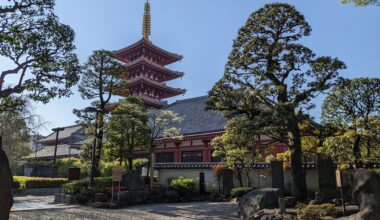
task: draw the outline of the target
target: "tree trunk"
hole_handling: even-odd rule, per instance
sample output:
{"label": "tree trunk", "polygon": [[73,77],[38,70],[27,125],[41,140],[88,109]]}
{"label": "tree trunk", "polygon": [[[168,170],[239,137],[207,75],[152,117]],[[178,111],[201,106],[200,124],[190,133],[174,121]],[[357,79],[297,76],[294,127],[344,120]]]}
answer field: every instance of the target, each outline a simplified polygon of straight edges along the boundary
{"label": "tree trunk", "polygon": [[367,158],[370,158],[371,156],[371,143],[370,139],[367,139]]}
{"label": "tree trunk", "polygon": [[288,126],[289,130],[288,134],[289,138],[289,145],[291,149],[291,169],[292,175],[293,191],[297,201],[301,201],[302,202],[307,200],[307,189],[305,173],[302,164],[302,156],[301,139],[299,127],[297,122],[296,117],[293,112],[293,119],[289,121],[289,125]]}
{"label": "tree trunk", "polygon": [[96,137],[97,139],[97,143],[95,160],[94,166],[95,165],[94,175],[95,177],[99,177],[100,175],[100,165],[101,155],[103,143],[104,124],[104,118],[103,114],[99,114],[98,118],[95,120],[98,120],[97,125],[98,129]]}
{"label": "tree trunk", "polygon": [[[9,167],[9,162],[7,156],[2,148],[1,143],[0,145],[0,205],[0,220],[5,220],[9,219],[9,216],[10,210],[13,205],[12,185],[13,181],[13,176]],[[2,139],[0,135],[0,143]]]}
{"label": "tree trunk", "polygon": [[353,148],[354,162],[357,167],[361,162],[361,157],[360,146],[361,136],[359,135],[357,135],[355,139],[354,145]]}
{"label": "tree trunk", "polygon": [[247,179],[248,183],[248,187],[252,187],[251,179],[250,178],[249,174],[249,170],[245,170],[245,172]]}
{"label": "tree trunk", "polygon": [[133,158],[132,157],[128,157],[128,165],[129,163],[128,167],[128,171],[133,171]]}
{"label": "tree trunk", "polygon": [[240,187],[243,187],[242,175],[241,172],[240,168],[239,168],[236,166],[237,175]]}

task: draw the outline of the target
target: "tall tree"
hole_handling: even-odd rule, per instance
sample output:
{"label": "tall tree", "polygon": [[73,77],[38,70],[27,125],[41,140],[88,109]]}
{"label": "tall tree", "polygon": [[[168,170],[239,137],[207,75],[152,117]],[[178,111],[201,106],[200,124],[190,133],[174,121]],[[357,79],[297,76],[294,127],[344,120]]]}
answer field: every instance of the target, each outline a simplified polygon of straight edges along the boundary
{"label": "tall tree", "polygon": [[92,107],[96,108],[97,113],[92,112],[92,113],[85,110],[74,110],[74,114],[88,122],[91,118],[95,119],[95,123],[97,128],[95,132],[96,144],[95,163],[93,164],[95,177],[100,175],[99,163],[101,159],[104,133],[105,119],[105,115],[107,114],[108,110],[107,106],[110,104],[112,95],[115,93],[119,92],[118,88],[123,88],[125,81],[121,79],[126,76],[126,67],[114,58],[112,52],[103,50],[93,51],[93,53],[86,62],[80,84],[79,85],[79,91],[83,99],[88,100],[92,100]]}
{"label": "tall tree", "polygon": [[[334,136],[327,140],[325,147],[327,152],[334,153],[335,158],[348,162],[352,160],[357,164],[363,162],[364,157],[371,158],[371,153],[373,148],[379,148],[374,143],[379,143],[380,139],[378,131],[380,119],[380,78],[357,78],[355,79],[346,79],[333,89],[331,93],[327,96],[323,104],[322,111],[322,122],[332,124],[336,129]],[[361,155],[366,151],[368,155]],[[336,155],[340,152],[345,154]]]}
{"label": "tall tree", "polygon": [[[68,96],[72,93],[70,88],[77,82],[78,78],[79,63],[77,57],[74,53],[75,48],[73,41],[75,36],[74,32],[70,27],[59,22],[58,18],[54,13],[54,0],[14,0],[0,2],[0,56],[3,62],[11,63],[9,69],[0,69],[0,97],[2,104],[0,108],[2,111],[7,110],[15,110],[15,107],[22,108],[22,100],[19,96],[22,94],[33,100],[40,101],[46,103],[51,99],[57,97]],[[1,191],[0,200],[0,218],[7,219],[12,203],[10,185],[8,184],[12,179],[12,175],[9,169],[9,164],[3,149],[0,149],[0,187]]]}
{"label": "tall tree", "polygon": [[144,150],[150,142],[149,139],[150,130],[147,125],[148,115],[143,103],[143,102],[136,97],[129,96],[113,111],[108,124],[107,131],[107,148],[106,152],[111,158],[118,159],[121,166],[124,162],[128,165],[126,170],[133,171],[134,149]]}
{"label": "tall tree", "polygon": [[153,154],[155,146],[154,141],[159,137],[167,139],[181,139],[181,130],[175,126],[179,125],[177,124],[184,120],[184,117],[172,111],[168,110],[152,109],[148,109],[148,125],[151,131],[150,138],[150,145],[148,146],[149,158],[148,162],[149,166],[148,172],[150,176],[150,184],[151,190],[153,187],[154,173],[154,169],[153,164],[154,166],[153,158],[154,160],[154,154]]}
{"label": "tall tree", "polygon": [[291,5],[279,3],[266,5],[250,15],[246,23],[239,31],[238,35],[233,44],[233,48],[226,66],[224,76],[213,88],[209,93],[211,97],[208,108],[225,112],[226,117],[245,115],[247,119],[252,120],[256,129],[266,131],[279,140],[285,139],[291,151],[291,159],[293,187],[297,200],[302,201],[307,200],[307,192],[305,174],[302,168],[302,161],[301,138],[299,123],[303,121],[307,115],[299,114],[303,108],[307,110],[315,106],[309,101],[317,95],[333,86],[339,70],[345,68],[345,64],[336,58],[326,57],[318,57],[308,48],[299,43],[300,38],[310,35],[311,27],[305,20],[304,16]]}

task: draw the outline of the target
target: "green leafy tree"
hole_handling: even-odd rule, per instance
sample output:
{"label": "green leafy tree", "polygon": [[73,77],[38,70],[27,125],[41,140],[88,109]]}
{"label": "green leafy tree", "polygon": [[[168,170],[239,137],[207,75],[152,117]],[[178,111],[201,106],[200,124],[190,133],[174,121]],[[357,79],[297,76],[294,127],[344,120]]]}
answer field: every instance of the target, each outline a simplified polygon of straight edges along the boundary
{"label": "green leafy tree", "polygon": [[90,122],[95,120],[95,122],[97,129],[92,134],[96,134],[96,150],[94,164],[94,176],[96,177],[100,175],[100,170],[99,165],[102,153],[105,119],[111,100],[113,94],[118,92],[119,88],[123,88],[125,81],[121,79],[126,75],[126,67],[114,58],[112,52],[101,50],[94,51],[85,64],[80,84],[79,85],[79,91],[83,99],[88,100],[92,100],[92,107],[96,109],[97,113],[85,110],[78,110],[74,109],[74,113],[83,120],[83,123],[89,126],[95,126]]}
{"label": "green leafy tree", "polygon": [[261,158],[263,148],[254,148],[253,145],[254,138],[256,137],[255,129],[251,129],[251,122],[243,117],[242,118],[229,120],[226,126],[225,131],[223,135],[215,138],[212,140],[211,144],[214,150],[213,155],[221,157],[226,162],[226,166],[231,169],[236,171],[240,186],[243,187],[242,175],[245,175],[248,182],[248,186],[251,187],[252,183],[249,174],[253,164],[259,162]]}
{"label": "green leafy tree", "polygon": [[334,88],[330,94],[326,98],[323,104],[322,115],[322,122],[331,124],[337,129],[332,137],[328,138],[323,149],[336,159],[347,162],[354,162],[357,164],[380,155],[371,155],[378,152],[380,138],[379,134],[380,120],[380,78],[357,78],[355,79],[347,79]]}
{"label": "green leafy tree", "polygon": [[157,138],[161,136],[162,138],[171,139],[182,139],[181,133],[180,129],[175,126],[184,120],[184,117],[172,111],[168,110],[152,109],[148,109],[148,125],[151,131],[150,138],[150,144],[148,147],[149,156],[148,163],[149,167],[150,167],[148,172],[150,176],[150,182],[151,190],[153,187],[154,173],[153,160],[154,154],[153,154],[155,146],[154,142]]}
{"label": "green leafy tree", "polygon": [[297,200],[303,201],[307,199],[307,192],[305,176],[302,165],[301,135],[299,125],[307,116],[301,112],[315,107],[310,101],[319,94],[327,90],[334,85],[339,70],[345,68],[345,64],[336,58],[326,57],[318,57],[308,48],[298,42],[302,37],[310,35],[311,27],[306,21],[303,15],[292,6],[280,3],[267,4],[250,15],[246,23],[239,31],[238,35],[233,44],[233,48],[226,66],[224,76],[213,88],[209,93],[211,98],[207,105],[209,109],[222,111],[227,118],[244,116],[254,124],[253,128],[278,140],[284,140],[291,150],[291,160],[293,187]]}
{"label": "green leafy tree", "polygon": [[142,101],[136,97],[129,96],[113,111],[108,124],[107,131],[107,148],[106,153],[110,159],[118,159],[121,166],[123,163],[127,164],[127,170],[132,171],[133,167],[134,151],[135,149],[142,150],[146,149],[149,143],[150,128],[147,126],[148,116],[147,112]]}
{"label": "green leafy tree", "polygon": [[0,112],[0,137],[3,137],[0,140],[1,148],[5,151],[8,156],[10,164],[10,167],[14,170],[18,167],[18,163],[21,158],[30,154],[32,150],[28,147],[31,140],[31,129],[35,129],[36,127],[34,115],[27,115],[28,112]]}
{"label": "green leafy tree", "polygon": [[379,5],[379,0],[342,0],[341,1],[343,4],[347,4],[352,3],[356,6],[362,6],[375,5]]}
{"label": "green leafy tree", "polygon": [[[0,95],[1,105],[0,110],[13,110],[23,108],[21,95],[27,96],[30,99],[46,103],[51,99],[57,97],[68,96],[72,93],[70,88],[78,81],[79,62],[74,52],[75,47],[73,43],[75,35],[73,30],[70,27],[59,22],[58,18],[54,13],[54,0],[14,0],[0,2],[0,56],[2,61],[11,64],[0,68],[0,88]],[[7,159],[3,149],[0,149],[0,190],[1,196],[0,219],[7,219],[12,202],[10,184],[12,177]]]}

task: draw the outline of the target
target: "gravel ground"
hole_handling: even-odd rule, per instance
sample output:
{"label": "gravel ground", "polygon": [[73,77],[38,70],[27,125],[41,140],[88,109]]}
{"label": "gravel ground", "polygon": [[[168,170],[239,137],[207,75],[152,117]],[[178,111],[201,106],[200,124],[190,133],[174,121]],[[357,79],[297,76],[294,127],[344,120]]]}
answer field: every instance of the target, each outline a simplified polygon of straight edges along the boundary
{"label": "gravel ground", "polygon": [[[11,220],[25,219],[36,220],[58,219],[62,220],[83,219],[105,219],[109,220],[118,219],[129,219],[133,220],[142,219],[158,219],[156,220],[166,219],[238,219],[237,212],[237,208],[235,203],[197,202],[193,203],[181,203],[165,204],[143,205],[133,206],[122,209],[111,210],[107,209],[94,209],[90,207],[78,206],[69,206],[56,209],[25,211],[16,211],[11,213]],[[51,204],[53,198],[49,197],[29,197],[31,196],[15,198],[17,202],[26,202],[47,203]]]}

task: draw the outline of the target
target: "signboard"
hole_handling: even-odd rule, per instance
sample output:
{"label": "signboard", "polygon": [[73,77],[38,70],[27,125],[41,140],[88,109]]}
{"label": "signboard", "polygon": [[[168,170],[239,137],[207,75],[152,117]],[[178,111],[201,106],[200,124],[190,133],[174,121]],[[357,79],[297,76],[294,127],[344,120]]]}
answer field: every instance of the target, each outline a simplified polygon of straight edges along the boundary
{"label": "signboard", "polygon": [[121,166],[116,166],[112,168],[112,180],[115,181],[121,181],[122,179],[123,170]]}
{"label": "signboard", "polygon": [[340,170],[338,169],[337,168],[335,173],[336,179],[336,183],[337,187],[342,187],[341,174]]}

